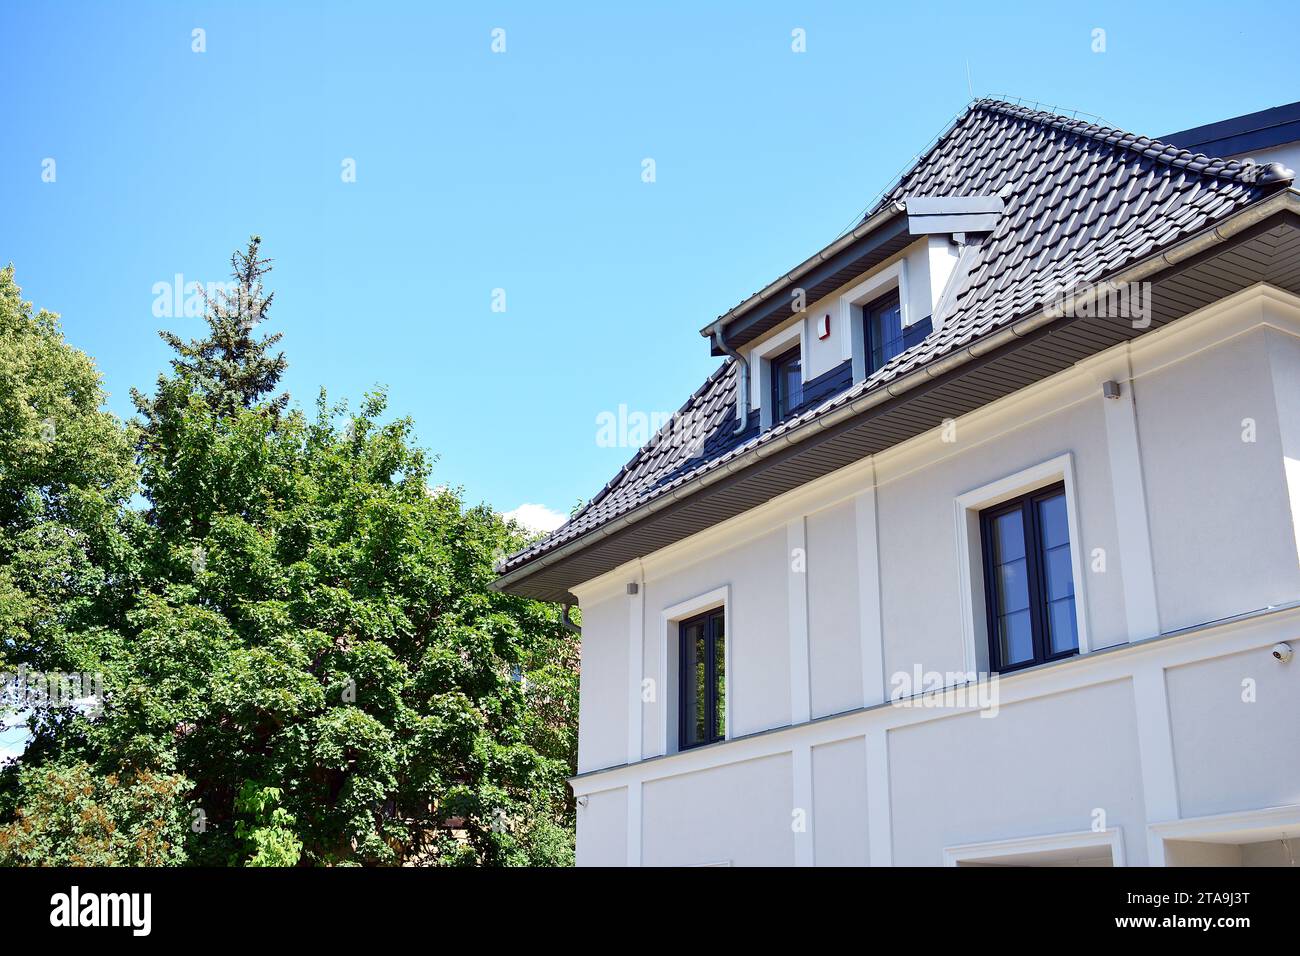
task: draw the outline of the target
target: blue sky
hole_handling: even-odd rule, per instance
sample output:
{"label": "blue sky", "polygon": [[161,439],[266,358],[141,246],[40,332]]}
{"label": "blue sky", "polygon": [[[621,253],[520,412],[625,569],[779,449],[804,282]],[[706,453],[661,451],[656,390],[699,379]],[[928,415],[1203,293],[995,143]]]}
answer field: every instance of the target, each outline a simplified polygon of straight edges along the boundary
{"label": "blue sky", "polygon": [[[716,365],[697,329],[837,236],[969,100],[967,66],[975,95],[1013,95],[1098,114],[1111,124],[1151,136],[1300,99],[1290,32],[1271,19],[1213,4],[1091,4],[917,5],[769,3],[553,4],[241,3],[8,3],[0,9],[0,77],[8,94],[0,141],[0,261],[13,261],[26,298],[61,314],[68,339],[97,359],[117,414],[130,414],[129,386],[149,386],[168,358],[156,329],[198,333],[199,320],[154,316],[156,282],[225,280],[230,252],[256,231],[275,260],[273,317],[291,364],[285,385],[307,406],[323,384],[336,399],[387,384],[394,413],[414,416],[421,444],[441,456],[436,478],[504,511],[531,502],[562,513],[598,490],[635,449],[598,447],[596,417],[604,411],[672,412]],[[792,52],[792,30],[805,30],[807,52]],[[493,29],[505,30],[505,53],[492,52]],[[493,312],[493,289],[505,289],[505,312]],[[204,30],[206,52],[192,51],[194,29]],[[655,182],[642,181],[644,159],[655,161]],[[42,181],[43,161],[53,158],[55,182]],[[1105,30],[1105,52],[1093,52],[1096,28]],[[341,177],[347,159],[355,161],[356,182]]]}

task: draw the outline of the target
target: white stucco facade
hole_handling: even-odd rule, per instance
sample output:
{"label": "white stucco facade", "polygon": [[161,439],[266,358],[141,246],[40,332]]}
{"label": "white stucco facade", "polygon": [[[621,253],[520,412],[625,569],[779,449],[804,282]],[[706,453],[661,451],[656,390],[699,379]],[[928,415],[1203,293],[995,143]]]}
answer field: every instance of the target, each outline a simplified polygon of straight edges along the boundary
{"label": "white stucco facade", "polygon": [[[972,865],[1002,862],[1091,865],[1270,864],[1288,861],[1300,838],[1300,663],[1275,660],[1271,648],[1300,634],[1300,298],[1258,285],[912,440],[819,479],[749,512],[575,588],[583,613],[577,862],[584,865]],[[1070,518],[1080,654],[997,678],[993,699],[940,706],[890,700],[903,674],[983,674],[989,667],[976,515],[989,504],[1054,481],[1064,481]],[[676,622],[713,606],[726,608],[726,741],[676,752]],[[804,328],[810,377],[849,357],[840,291],[807,309],[806,324],[831,314],[835,333],[821,340]],[[909,252],[908,292],[929,286],[925,241]],[[1107,380],[1121,383],[1119,399],[1102,397]]]}

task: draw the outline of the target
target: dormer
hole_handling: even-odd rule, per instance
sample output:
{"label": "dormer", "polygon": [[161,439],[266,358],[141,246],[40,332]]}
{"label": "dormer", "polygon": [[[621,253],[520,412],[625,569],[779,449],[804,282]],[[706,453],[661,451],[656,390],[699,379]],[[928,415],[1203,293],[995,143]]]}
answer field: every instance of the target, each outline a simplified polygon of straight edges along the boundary
{"label": "dormer", "polygon": [[701,331],[710,338],[714,355],[728,355],[739,364],[737,432],[764,431],[864,380],[895,357],[940,329],[982,241],[1001,216],[1004,201],[997,196],[979,197],[911,197],[886,207],[849,234]]}

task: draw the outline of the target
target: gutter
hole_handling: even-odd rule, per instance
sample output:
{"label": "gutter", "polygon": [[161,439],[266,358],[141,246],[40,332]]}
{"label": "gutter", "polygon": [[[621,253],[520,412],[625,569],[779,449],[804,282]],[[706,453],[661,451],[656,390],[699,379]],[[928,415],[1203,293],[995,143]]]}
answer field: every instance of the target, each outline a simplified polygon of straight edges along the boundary
{"label": "gutter", "polygon": [[738,363],[739,371],[737,382],[737,425],[733,431],[734,434],[741,434],[747,429],[750,407],[750,387],[749,383],[750,369],[748,361],[733,347],[727,344],[723,335],[723,328],[721,324],[715,323],[712,334],[712,341],[715,346]]}
{"label": "gutter", "polygon": [[767,300],[842,251],[886,222],[906,211],[903,203],[895,201],[887,206],[845,235],[828,245],[785,275],[777,279],[718,318],[700,331],[701,336],[708,338],[714,336],[733,321]]}
{"label": "gutter", "polygon": [[[849,403],[765,443],[655,499],[610,522],[516,568],[491,584],[498,591],[606,538],[786,448],[899,396],[1059,319],[1059,315],[1047,309],[932,362],[882,388],[875,389]],[[1300,191],[1290,187],[1248,207],[1228,219],[1105,280],[1117,284],[1141,281],[1216,246],[1280,211],[1287,210],[1300,214]],[[1088,294],[1076,297],[1075,302],[1096,297],[1096,283]]]}

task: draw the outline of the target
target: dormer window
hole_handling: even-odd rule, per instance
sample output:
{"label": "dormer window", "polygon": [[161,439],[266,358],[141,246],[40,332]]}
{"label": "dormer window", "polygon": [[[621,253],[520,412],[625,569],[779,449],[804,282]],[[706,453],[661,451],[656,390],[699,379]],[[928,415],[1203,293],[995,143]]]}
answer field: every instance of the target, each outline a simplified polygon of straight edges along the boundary
{"label": "dormer window", "polygon": [[802,380],[801,349],[797,346],[770,359],[771,403],[773,424],[783,420],[802,403]]}
{"label": "dormer window", "polygon": [[867,350],[868,366],[867,371],[868,375],[884,366],[889,360],[903,351],[905,347],[899,292],[895,291],[864,306],[862,312],[865,325],[864,338]]}
{"label": "dormer window", "polygon": [[841,323],[850,340],[850,348],[845,357],[851,357],[853,381],[860,383],[912,344],[909,322],[916,324],[914,315],[908,314],[916,307],[909,292],[908,260],[904,257],[880,270],[840,296]]}
{"label": "dormer window", "polygon": [[765,431],[775,426],[795,412],[804,404],[805,380],[812,360],[806,320],[800,317],[750,349],[748,362],[752,370],[750,395],[751,407],[757,410],[759,430]]}

